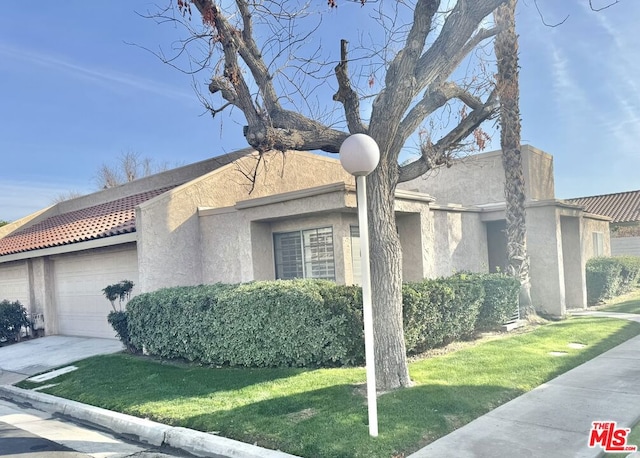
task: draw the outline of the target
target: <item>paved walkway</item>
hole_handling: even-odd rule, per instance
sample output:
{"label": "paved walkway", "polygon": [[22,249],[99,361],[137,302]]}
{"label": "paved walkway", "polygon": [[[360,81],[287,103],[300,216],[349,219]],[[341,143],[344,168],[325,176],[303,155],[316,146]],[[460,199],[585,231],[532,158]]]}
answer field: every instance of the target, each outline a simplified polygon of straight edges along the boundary
{"label": "paved walkway", "polygon": [[[618,427],[631,427],[640,420],[640,335],[620,345],[588,362],[501,406],[413,454],[409,458],[427,458],[453,457],[460,458],[529,457],[542,458],[597,457],[602,455],[602,448],[588,448],[589,432],[594,421],[615,421]],[[614,314],[603,312],[577,312],[572,315],[614,316],[640,322],[640,315]]]}

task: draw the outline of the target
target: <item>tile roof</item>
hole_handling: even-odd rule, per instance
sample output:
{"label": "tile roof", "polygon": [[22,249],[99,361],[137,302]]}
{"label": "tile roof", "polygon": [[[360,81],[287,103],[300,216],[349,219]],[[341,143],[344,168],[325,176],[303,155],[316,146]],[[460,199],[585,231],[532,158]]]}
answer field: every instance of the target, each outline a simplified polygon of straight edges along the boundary
{"label": "tile roof", "polygon": [[135,207],[140,204],[173,188],[173,186],[125,197],[102,204],[53,216],[26,228],[13,232],[0,240],[0,256],[51,247],[64,245],[122,234],[135,232]]}
{"label": "tile roof", "polygon": [[640,190],[634,191],[570,199],[565,199],[570,203],[583,206],[587,212],[610,217],[614,223],[631,222],[635,222],[640,221]]}

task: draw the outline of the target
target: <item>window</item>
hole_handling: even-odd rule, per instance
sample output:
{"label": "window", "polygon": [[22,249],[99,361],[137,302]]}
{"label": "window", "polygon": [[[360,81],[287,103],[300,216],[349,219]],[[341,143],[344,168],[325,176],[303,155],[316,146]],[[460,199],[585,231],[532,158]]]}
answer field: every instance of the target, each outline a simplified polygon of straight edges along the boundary
{"label": "window", "polygon": [[274,234],[274,245],[276,269],[276,278],[281,279],[306,278],[314,278],[335,280],[335,271],[332,227]]}
{"label": "window", "polygon": [[593,253],[595,257],[603,256],[604,254],[603,233],[601,232],[594,232],[592,233],[593,237],[593,248],[594,252]]}

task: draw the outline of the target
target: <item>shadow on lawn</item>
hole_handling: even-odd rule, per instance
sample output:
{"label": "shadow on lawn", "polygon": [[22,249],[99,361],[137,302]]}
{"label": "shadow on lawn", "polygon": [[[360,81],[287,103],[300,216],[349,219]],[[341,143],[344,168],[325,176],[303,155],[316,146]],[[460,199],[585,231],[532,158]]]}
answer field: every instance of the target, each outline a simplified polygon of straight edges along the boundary
{"label": "shadow on lawn", "polygon": [[[422,385],[381,395],[378,399],[380,436],[375,440],[368,436],[366,403],[362,387],[350,384],[350,380],[362,380],[361,375],[348,380],[336,374],[336,384],[325,388],[305,390],[299,386],[296,394],[274,394],[265,385],[263,397],[258,386],[258,397],[264,400],[238,406],[231,404],[206,412],[210,394],[248,389],[255,385],[288,379],[314,371],[306,369],[209,369],[197,366],[153,362],[136,356],[112,355],[85,360],[80,364],[87,370],[65,375],[68,379],[51,389],[50,393],[117,410],[131,412],[138,406],[150,403],[170,401],[171,407],[179,406],[180,417],[161,418],[162,412],[144,414],[157,420],[209,432],[307,457],[386,457],[414,451],[525,392],[517,378],[517,373],[530,374],[530,359],[519,356],[530,352],[539,362],[537,380],[527,379],[525,384],[543,383],[589,360],[639,333],[640,325],[630,321],[610,336],[582,350],[572,352],[563,357],[539,358],[554,349],[540,348],[540,337],[572,324],[573,319],[539,329],[534,333],[514,337],[520,342],[516,345],[501,339],[482,344],[483,352],[473,348],[446,355],[456,360],[450,367],[454,372],[461,367],[467,371],[465,375],[455,374],[459,383],[450,385],[434,383],[429,377],[432,360],[425,360],[412,363],[412,369],[423,371]],[[81,373],[92,375],[91,380],[80,377]],[[578,318],[586,322],[602,318]],[[492,375],[491,361],[497,369]],[[446,364],[439,369],[448,373]],[[499,360],[493,358],[496,354],[504,356]],[[90,392],[93,399],[84,398]],[[112,369],[117,365],[118,374]],[[490,373],[488,378],[479,377]],[[288,389],[280,387],[282,393]]]}
{"label": "shadow on lawn", "polygon": [[519,395],[524,392],[500,386],[458,386],[424,385],[381,395],[378,399],[379,437],[375,439],[369,438],[367,408],[361,387],[350,385],[339,385],[331,387],[259,402],[231,410],[197,415],[184,420],[182,426],[205,431],[214,431],[223,436],[306,457],[388,457],[402,453],[412,452],[469,422],[499,405]]}
{"label": "shadow on lawn", "polygon": [[613,312],[629,313],[640,314],[640,299],[638,298],[627,300],[611,306],[603,307],[600,311]]}

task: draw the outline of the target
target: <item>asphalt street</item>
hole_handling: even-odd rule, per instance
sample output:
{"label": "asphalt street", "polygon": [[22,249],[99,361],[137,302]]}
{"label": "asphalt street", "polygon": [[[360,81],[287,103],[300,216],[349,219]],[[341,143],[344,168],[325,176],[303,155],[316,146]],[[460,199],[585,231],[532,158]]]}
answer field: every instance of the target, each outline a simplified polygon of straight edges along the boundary
{"label": "asphalt street", "polygon": [[22,457],[26,458],[47,457],[63,457],[67,458],[76,457],[87,457],[88,455],[77,452],[67,447],[36,435],[4,422],[0,422],[0,456],[5,457]]}

